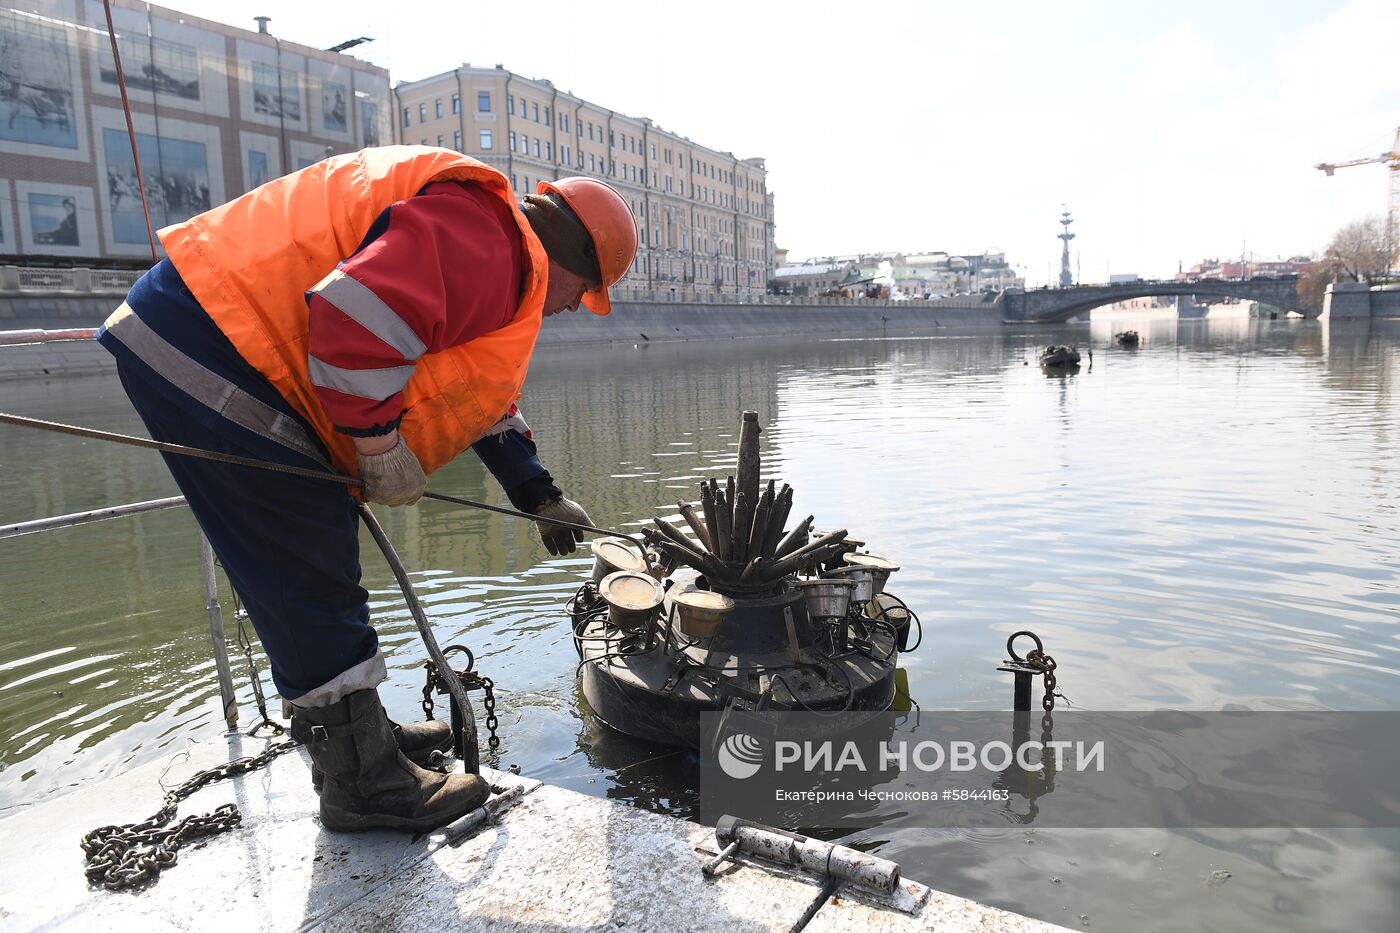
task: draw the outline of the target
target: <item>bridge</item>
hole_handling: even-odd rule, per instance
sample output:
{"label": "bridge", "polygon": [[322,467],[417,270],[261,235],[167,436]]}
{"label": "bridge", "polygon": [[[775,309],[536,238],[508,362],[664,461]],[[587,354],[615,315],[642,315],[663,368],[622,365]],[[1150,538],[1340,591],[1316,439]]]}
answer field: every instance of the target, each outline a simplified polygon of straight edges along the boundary
{"label": "bridge", "polygon": [[1237,280],[1203,280],[1195,282],[1169,281],[1143,281],[1126,283],[1049,288],[1029,291],[1009,290],[1000,297],[1003,319],[1009,322],[1057,323],[1099,307],[1134,298],[1154,296],[1194,296],[1256,300],[1286,311],[1293,310],[1313,319],[1321,313],[1322,308],[1302,308],[1298,297],[1296,276],[1262,277]]}

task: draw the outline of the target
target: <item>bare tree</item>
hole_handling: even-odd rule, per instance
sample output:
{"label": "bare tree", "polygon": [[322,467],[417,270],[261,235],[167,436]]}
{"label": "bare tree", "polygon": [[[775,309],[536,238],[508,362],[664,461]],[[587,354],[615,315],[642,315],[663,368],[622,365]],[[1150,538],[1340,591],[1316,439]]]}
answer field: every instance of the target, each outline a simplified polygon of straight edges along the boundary
{"label": "bare tree", "polygon": [[1313,260],[1300,271],[1297,286],[1299,301],[1301,308],[1322,308],[1325,298],[1326,288],[1337,279],[1337,269],[1330,262]]}
{"label": "bare tree", "polygon": [[1351,223],[1337,231],[1325,252],[1324,261],[1333,268],[1339,277],[1346,277],[1358,282],[1370,282],[1385,276],[1396,253],[1395,235],[1390,225],[1378,216],[1371,216],[1362,220]]}

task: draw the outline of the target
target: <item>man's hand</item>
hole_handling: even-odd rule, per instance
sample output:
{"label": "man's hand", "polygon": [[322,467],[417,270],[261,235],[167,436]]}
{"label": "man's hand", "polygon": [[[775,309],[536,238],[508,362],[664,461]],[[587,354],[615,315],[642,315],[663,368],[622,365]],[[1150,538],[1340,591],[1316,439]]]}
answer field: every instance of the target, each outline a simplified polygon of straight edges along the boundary
{"label": "man's hand", "polygon": [[[583,533],[579,531],[545,521],[537,521],[542,539],[551,556],[572,553],[577,549],[577,544],[583,540]],[[534,514],[541,518],[556,519],[584,525],[593,525],[592,520],[579,504],[566,498],[562,498],[540,504],[534,510]]]}
{"label": "man's hand", "polygon": [[411,504],[419,500],[426,487],[426,477],[416,456],[396,431],[381,437],[355,438],[360,476],[365,483],[363,494],[366,501],[393,506]]}

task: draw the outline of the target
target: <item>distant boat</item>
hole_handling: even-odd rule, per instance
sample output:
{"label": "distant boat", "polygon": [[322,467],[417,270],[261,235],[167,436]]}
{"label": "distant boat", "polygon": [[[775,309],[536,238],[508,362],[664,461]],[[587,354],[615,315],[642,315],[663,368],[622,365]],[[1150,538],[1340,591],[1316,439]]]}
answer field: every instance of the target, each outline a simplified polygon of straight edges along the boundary
{"label": "distant boat", "polygon": [[1128,348],[1137,348],[1140,342],[1140,338],[1138,332],[1130,330],[1116,334],[1114,338],[1115,342],[1119,347]]}
{"label": "distant boat", "polygon": [[1081,356],[1076,347],[1068,345],[1049,345],[1039,355],[1038,359],[1041,366],[1045,367],[1074,366],[1080,364]]}

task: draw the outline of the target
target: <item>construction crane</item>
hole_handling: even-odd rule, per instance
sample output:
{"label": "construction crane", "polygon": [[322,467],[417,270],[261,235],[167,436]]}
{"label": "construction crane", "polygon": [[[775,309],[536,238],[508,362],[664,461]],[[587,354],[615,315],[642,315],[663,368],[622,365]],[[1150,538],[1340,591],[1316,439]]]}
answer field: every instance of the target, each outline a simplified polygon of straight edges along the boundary
{"label": "construction crane", "polygon": [[1400,127],[1397,127],[1395,138],[1390,151],[1384,152],[1375,157],[1355,159],[1337,163],[1317,163],[1314,168],[1322,171],[1329,177],[1333,175],[1337,169],[1351,167],[1359,165],[1383,163],[1388,164],[1390,171],[1388,193],[1387,215],[1391,230],[1400,230]]}

